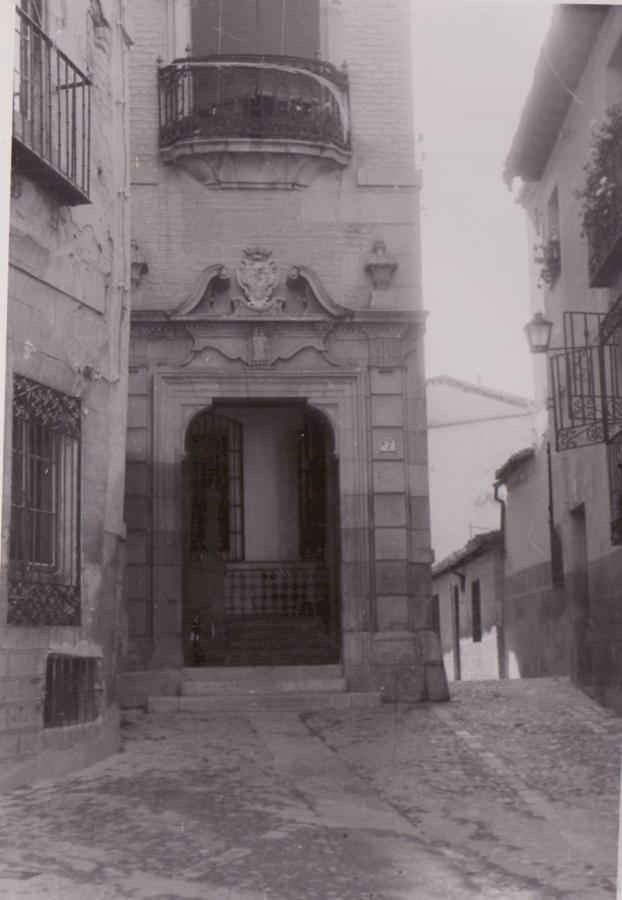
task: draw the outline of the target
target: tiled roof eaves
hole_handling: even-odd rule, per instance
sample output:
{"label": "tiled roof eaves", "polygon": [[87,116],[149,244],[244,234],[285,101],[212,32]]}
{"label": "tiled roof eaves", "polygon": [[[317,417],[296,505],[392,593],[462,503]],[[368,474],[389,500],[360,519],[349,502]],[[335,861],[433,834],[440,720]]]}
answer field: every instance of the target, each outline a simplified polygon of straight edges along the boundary
{"label": "tiled roof eaves", "polygon": [[437,576],[451,570],[473,558],[477,557],[493,547],[501,544],[501,530],[495,530],[477,535],[473,538],[461,549],[456,551],[448,556],[432,567],[432,575]]}
{"label": "tiled roof eaves", "polygon": [[553,19],[536,67],[533,82],[522,112],[517,130],[504,166],[504,179],[509,185],[514,177],[519,177],[528,182],[538,181],[541,177],[572,99],[572,91],[578,86],[609,5],[566,4],[555,7]]}
{"label": "tiled roof eaves", "polygon": [[452,376],[441,375],[429,378],[426,383],[429,385],[434,384],[444,384],[461,388],[465,391],[468,391],[516,405],[522,408],[529,409],[534,407],[533,401],[528,398],[502,391],[478,385],[456,378]]}
{"label": "tiled roof eaves", "polygon": [[535,455],[535,447],[526,447],[516,452],[509,457],[501,467],[496,470],[495,475],[495,480],[497,484],[504,484],[514,472]]}

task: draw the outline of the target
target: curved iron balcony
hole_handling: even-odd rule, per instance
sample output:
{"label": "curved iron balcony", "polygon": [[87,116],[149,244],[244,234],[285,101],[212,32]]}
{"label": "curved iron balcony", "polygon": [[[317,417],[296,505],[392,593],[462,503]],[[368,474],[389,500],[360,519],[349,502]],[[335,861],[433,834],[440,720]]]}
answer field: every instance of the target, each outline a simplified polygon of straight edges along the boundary
{"label": "curved iron balcony", "polygon": [[[183,165],[205,183],[226,186],[265,186],[268,182],[280,186],[297,187],[310,180],[309,173],[300,179],[300,168],[311,159],[316,158],[322,165],[313,167],[318,171],[347,165],[350,154],[350,138],[347,75],[327,62],[294,57],[257,55],[222,55],[181,58],[159,68],[160,110],[160,147],[163,160]],[[272,170],[266,172],[266,153]]]}

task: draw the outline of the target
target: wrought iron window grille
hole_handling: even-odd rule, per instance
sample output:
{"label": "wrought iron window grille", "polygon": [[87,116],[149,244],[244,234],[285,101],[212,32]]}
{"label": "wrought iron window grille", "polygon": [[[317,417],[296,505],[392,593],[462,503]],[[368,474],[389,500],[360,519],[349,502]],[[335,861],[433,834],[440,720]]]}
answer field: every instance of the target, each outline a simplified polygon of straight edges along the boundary
{"label": "wrought iron window grille", "polygon": [[13,166],[54,193],[59,202],[69,205],[89,203],[90,174],[91,80],[53,42],[29,13],[40,10],[40,6],[28,5],[27,9],[16,7],[13,95]]}
{"label": "wrought iron window grille", "polygon": [[[189,511],[187,551],[190,559],[196,562],[208,558],[211,553],[219,552],[224,560],[239,560],[244,558],[244,525],[242,469],[243,451],[242,447],[243,433],[241,423],[208,411],[195,418],[189,429],[186,441],[186,489],[188,493]],[[215,521],[211,521],[211,509],[215,510]]]}
{"label": "wrought iron window grille", "polygon": [[101,661],[95,658],[74,656],[66,654],[51,654],[47,656],[45,689],[43,708],[44,728],[55,728],[91,722],[99,717],[101,710],[101,700],[103,691],[101,681]]}
{"label": "wrought iron window grille", "polygon": [[576,449],[598,443],[607,443],[622,427],[622,387],[620,375],[621,325],[622,322],[621,298],[607,314],[587,312],[564,312],[564,346],[549,350],[554,428],[557,451]]}
{"label": "wrought iron window grille", "polygon": [[613,544],[622,544],[622,374],[620,365],[622,357],[622,295],[606,314],[579,312],[564,312],[564,346],[550,351],[549,358],[551,377],[553,418],[557,451],[575,449],[603,443],[607,449],[607,458],[611,519],[611,540]]}
{"label": "wrought iron window grille", "polygon": [[8,623],[16,625],[78,625],[80,620],[79,550],[81,405],[79,400],[19,375],[15,375],[13,381],[12,467],[11,478],[11,517],[9,535],[9,564]]}

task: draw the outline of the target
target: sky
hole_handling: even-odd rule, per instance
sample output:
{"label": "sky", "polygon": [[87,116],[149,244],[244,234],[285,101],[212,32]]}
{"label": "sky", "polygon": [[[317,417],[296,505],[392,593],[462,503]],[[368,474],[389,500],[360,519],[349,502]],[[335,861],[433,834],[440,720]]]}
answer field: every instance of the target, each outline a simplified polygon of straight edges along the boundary
{"label": "sky", "polygon": [[550,23],[552,5],[534,0],[413,0],[415,124],[418,159],[423,175],[421,227],[422,231],[423,303],[429,314],[426,337],[427,376],[448,375],[488,387],[529,397],[533,395],[532,367],[522,327],[530,317],[528,290],[528,250],[524,212],[502,181],[502,169],[531,83],[537,57]]}

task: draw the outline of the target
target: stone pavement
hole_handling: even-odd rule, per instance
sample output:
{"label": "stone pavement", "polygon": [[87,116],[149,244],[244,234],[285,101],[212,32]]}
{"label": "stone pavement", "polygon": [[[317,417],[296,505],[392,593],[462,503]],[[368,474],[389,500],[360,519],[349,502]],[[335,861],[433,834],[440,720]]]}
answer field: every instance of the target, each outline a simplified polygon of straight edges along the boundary
{"label": "stone pavement", "polygon": [[124,752],[60,782],[18,790],[0,799],[0,897],[63,900],[108,900],[112,898],[217,900],[405,900],[444,898],[530,899],[614,897],[622,720],[598,707],[562,678],[454,685],[452,703],[307,713],[255,711],[247,714],[158,715],[132,714],[124,728]]}

